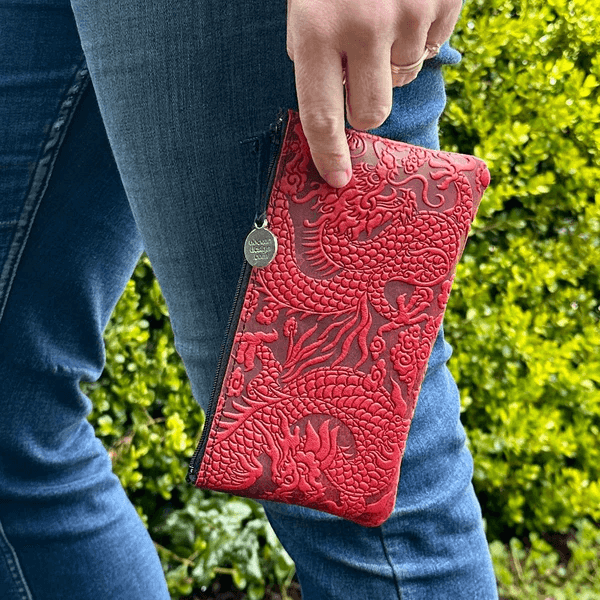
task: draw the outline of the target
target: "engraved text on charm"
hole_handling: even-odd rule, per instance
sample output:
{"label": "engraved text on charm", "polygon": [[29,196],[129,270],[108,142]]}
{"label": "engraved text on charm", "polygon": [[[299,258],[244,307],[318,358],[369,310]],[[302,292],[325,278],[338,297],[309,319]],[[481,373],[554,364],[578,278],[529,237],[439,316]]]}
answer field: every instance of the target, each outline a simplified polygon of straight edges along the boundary
{"label": "engraved text on charm", "polygon": [[245,240],[244,249],[245,258],[252,267],[266,267],[272,262],[276,255],[278,246],[276,237],[266,226],[266,220],[263,225],[259,227],[255,227],[248,235]]}

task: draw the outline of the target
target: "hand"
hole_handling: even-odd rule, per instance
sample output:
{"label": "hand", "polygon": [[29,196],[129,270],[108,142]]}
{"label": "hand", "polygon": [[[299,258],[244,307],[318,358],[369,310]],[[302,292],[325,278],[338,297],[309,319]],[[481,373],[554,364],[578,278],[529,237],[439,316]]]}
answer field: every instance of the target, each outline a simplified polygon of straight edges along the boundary
{"label": "hand", "polygon": [[426,44],[441,44],[450,37],[460,14],[461,0],[287,0],[287,53],[294,63],[300,120],[309,145],[313,161],[320,175],[333,187],[343,187],[351,179],[351,160],[345,133],[344,94],[342,81],[344,65],[347,69],[346,96],[347,121],[356,129],[372,129],[381,125],[389,116],[392,106],[392,87],[406,84],[415,79],[421,67],[417,66],[410,74],[392,77],[390,62],[400,65],[409,65],[418,61],[423,55]]}

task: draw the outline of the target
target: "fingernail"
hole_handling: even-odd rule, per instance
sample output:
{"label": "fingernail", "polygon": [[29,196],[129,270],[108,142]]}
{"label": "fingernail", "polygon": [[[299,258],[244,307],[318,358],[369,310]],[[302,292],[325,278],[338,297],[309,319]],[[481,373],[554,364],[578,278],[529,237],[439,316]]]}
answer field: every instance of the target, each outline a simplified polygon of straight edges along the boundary
{"label": "fingernail", "polygon": [[344,171],[333,171],[329,173],[324,174],[324,178],[331,186],[336,188],[345,186],[349,182],[351,178],[352,173],[352,169],[350,168]]}

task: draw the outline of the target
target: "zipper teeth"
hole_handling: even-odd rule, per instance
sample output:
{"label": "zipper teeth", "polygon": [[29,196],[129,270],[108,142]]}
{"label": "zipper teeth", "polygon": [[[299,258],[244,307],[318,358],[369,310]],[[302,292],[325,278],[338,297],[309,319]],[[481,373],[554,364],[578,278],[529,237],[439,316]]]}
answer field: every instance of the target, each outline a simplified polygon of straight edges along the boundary
{"label": "zipper teeth", "polygon": [[[206,413],[201,439],[190,461],[186,482],[195,484],[202,457],[204,453],[215,412],[217,403],[228,362],[229,355],[235,338],[234,334],[237,327],[232,331],[232,324],[237,324],[243,303],[239,303],[241,297],[242,301],[253,269],[245,259],[238,281],[232,307],[226,328],[225,339],[220,350],[217,369],[211,393],[208,409]],[[279,158],[287,123],[287,113],[282,108],[278,114],[276,122],[270,129],[271,138],[279,144],[272,153],[268,169],[268,182],[266,191],[261,203],[262,205],[260,214],[265,214],[271,192],[275,173],[273,168]]]}

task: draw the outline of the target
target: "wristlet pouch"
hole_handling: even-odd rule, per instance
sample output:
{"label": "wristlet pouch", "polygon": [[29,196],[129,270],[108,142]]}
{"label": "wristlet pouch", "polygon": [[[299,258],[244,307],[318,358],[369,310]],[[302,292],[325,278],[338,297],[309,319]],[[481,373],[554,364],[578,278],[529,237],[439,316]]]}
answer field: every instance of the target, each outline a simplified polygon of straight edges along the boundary
{"label": "wristlet pouch", "polygon": [[306,506],[337,515],[365,526],[378,526],[390,516],[395,502],[403,453],[428,360],[443,318],[456,267],[466,243],[468,231],[490,177],[485,162],[472,156],[428,149],[346,128],[354,176],[344,188],[333,188],[322,180],[313,164],[297,111],[281,111],[272,129],[271,157],[262,209],[246,242],[244,263],[202,436],[189,468],[188,481],[199,487],[253,498]]}

